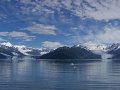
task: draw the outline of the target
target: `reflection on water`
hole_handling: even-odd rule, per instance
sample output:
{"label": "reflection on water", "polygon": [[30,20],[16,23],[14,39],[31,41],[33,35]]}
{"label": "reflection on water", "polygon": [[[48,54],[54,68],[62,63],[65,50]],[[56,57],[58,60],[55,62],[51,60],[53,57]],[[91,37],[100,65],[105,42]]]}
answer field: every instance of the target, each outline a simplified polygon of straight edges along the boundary
{"label": "reflection on water", "polygon": [[52,61],[54,60],[39,60],[27,59],[28,58],[20,60],[19,59],[9,60],[0,60],[0,90],[120,90],[120,62],[115,60],[102,60],[96,61],[90,60],[84,61],[84,60],[78,63],[71,62],[67,63],[57,63]]}

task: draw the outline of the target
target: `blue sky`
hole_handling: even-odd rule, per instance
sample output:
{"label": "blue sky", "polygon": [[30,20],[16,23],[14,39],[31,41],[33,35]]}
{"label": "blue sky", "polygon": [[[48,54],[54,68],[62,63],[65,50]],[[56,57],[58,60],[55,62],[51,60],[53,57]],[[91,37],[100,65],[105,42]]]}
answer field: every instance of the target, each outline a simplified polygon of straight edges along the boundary
{"label": "blue sky", "polygon": [[9,41],[14,44],[23,44],[32,47],[51,47],[49,48],[58,47],[64,45],[72,45],[82,43],[120,43],[120,8],[120,0],[0,0],[0,40],[2,41],[4,40]]}

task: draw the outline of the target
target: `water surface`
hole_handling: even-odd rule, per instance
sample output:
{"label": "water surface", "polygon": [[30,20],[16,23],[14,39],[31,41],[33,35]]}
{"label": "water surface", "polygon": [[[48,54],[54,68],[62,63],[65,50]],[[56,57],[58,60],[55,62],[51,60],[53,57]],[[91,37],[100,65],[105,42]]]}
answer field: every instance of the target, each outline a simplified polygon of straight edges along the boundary
{"label": "water surface", "polygon": [[72,62],[63,63],[61,62],[55,62],[52,60],[39,60],[29,59],[25,58],[27,59],[23,59],[5,60],[0,60],[0,90],[120,90],[120,64],[119,60],[106,60],[108,59],[102,60],[93,60],[77,62],[78,63]]}

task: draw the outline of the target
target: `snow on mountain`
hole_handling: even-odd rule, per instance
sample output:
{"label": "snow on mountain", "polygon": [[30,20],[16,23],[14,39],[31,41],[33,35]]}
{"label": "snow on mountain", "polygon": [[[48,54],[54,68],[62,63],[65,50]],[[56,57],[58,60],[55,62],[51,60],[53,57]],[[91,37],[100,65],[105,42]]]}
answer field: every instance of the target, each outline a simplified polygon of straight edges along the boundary
{"label": "snow on mountain", "polygon": [[86,44],[83,46],[86,46],[89,50],[96,51],[106,51],[107,45],[103,44]]}
{"label": "snow on mountain", "polygon": [[115,43],[117,44],[114,43],[112,44],[107,47],[107,51],[116,50],[120,49],[120,43]]}
{"label": "snow on mountain", "polygon": [[0,44],[8,47],[12,47],[13,45],[9,42],[2,42],[4,43],[0,43]]}
{"label": "snow on mountain", "polygon": [[[0,42],[0,54],[1,54],[5,56],[40,56],[50,52],[51,50],[52,52],[52,50],[45,48],[36,48],[28,47],[24,45],[13,45],[9,42]],[[120,45],[119,43],[115,44],[102,44],[88,43],[84,43],[86,44],[82,44],[74,45],[74,47],[78,47],[86,49],[86,50],[91,51],[96,54],[103,55],[103,56],[107,54],[109,50],[110,51],[114,51],[120,49]]]}
{"label": "snow on mountain", "polygon": [[77,47],[81,47],[81,46],[86,49],[91,51],[96,54],[101,55],[101,57],[103,60],[108,58],[112,58],[113,55],[107,52],[109,51],[120,48],[120,44],[103,44],[89,43],[84,43],[86,44],[78,45],[77,46]]}
{"label": "snow on mountain", "polygon": [[14,45],[14,47],[18,49],[18,51],[25,55],[30,56],[38,56],[48,53],[50,50],[46,48],[39,48],[41,49],[37,48],[28,47],[24,45]]}
{"label": "snow on mountain", "polygon": [[92,42],[88,43],[80,44],[76,45],[76,47],[79,47],[87,49],[92,51],[96,53],[105,53],[112,50],[116,50],[120,49],[120,43],[116,43],[115,45],[115,43],[109,44],[101,44],[91,43]]}
{"label": "snow on mountain", "polygon": [[86,49],[91,51],[96,54],[102,55],[106,53],[108,49],[106,49],[110,46],[106,44],[98,44],[90,42],[87,43],[76,45],[76,47],[80,47],[79,46]]}
{"label": "snow on mountain", "polygon": [[1,54],[7,57],[9,57],[11,56],[4,53],[0,53]]}
{"label": "snow on mountain", "polygon": [[78,47],[80,47],[85,48],[92,51],[106,51],[107,45],[103,44],[99,44],[89,43],[90,44],[86,43],[84,44],[80,44],[75,46]]}
{"label": "snow on mountain", "polygon": [[42,48],[40,49],[28,47],[24,45],[13,45],[9,42],[4,41],[6,42],[0,42],[0,53],[5,54],[3,55],[14,56],[19,56],[23,55],[28,56],[39,56],[47,53],[51,50],[45,49],[47,48]]}
{"label": "snow on mountain", "polygon": [[23,45],[19,46],[21,45],[14,45],[14,47],[18,49],[18,51],[25,55],[30,55],[26,52],[30,52],[33,51],[29,49],[25,46]]}

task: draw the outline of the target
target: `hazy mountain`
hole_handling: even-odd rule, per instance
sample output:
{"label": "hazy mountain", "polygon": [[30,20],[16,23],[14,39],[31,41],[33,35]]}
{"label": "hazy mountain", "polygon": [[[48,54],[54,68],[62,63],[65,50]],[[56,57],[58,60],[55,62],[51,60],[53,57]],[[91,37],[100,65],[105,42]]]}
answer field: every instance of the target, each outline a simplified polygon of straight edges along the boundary
{"label": "hazy mountain", "polygon": [[114,56],[112,58],[118,59],[119,57],[120,59],[120,44],[118,43],[116,44],[112,44],[109,48],[108,46],[108,51],[106,52],[110,54]]}
{"label": "hazy mountain", "polygon": [[111,58],[115,58],[116,59],[120,58],[120,43],[112,43],[110,44],[104,44],[96,45],[94,44],[90,45],[86,45],[87,48],[95,53],[100,54],[104,53],[108,54],[112,56]]}

